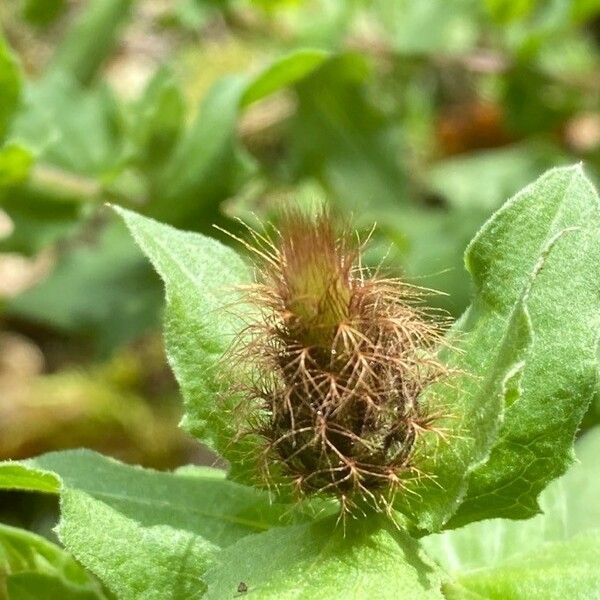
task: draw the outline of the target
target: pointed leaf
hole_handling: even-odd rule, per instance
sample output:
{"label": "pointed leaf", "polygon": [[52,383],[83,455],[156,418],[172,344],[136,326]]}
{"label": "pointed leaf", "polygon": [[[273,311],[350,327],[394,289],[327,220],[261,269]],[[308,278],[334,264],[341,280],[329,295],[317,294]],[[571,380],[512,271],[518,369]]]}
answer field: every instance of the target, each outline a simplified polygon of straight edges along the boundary
{"label": "pointed leaf", "polygon": [[[531,321],[533,340],[522,374],[520,395],[507,406],[499,436],[487,461],[471,474],[467,496],[449,526],[456,526],[472,520],[494,517],[527,518],[538,513],[537,496],[550,481],[563,473],[572,461],[574,435],[592,399],[597,393],[598,369],[598,341],[600,330],[600,204],[597,194],[579,166],[550,171],[504,206],[484,227],[471,245],[468,256],[471,271],[480,272],[493,268],[498,278],[486,288],[489,310],[499,312],[497,299],[500,286],[515,294],[526,266],[543,257],[543,263],[526,302]],[[554,248],[547,247],[553,239]]]}
{"label": "pointed leaf", "polygon": [[475,469],[468,483],[469,494],[451,525],[493,516],[529,517],[537,512],[536,497],[546,484],[564,471],[570,462],[573,436],[596,387],[596,341],[600,327],[600,289],[598,273],[600,258],[598,200],[579,166],[550,171],[507,203],[483,227],[466,251],[466,265],[474,280],[476,291],[473,304],[453,330],[453,341],[460,350],[451,357],[450,365],[465,373],[450,385],[432,390],[433,401],[439,401],[449,415],[447,441],[424,437],[422,452],[426,457],[421,468],[435,479],[423,478],[414,489],[426,502],[403,498],[416,514],[420,526],[431,530],[443,524],[456,510],[466,492],[468,471]]}
{"label": "pointed leaf", "polygon": [[226,458],[236,460],[238,450],[233,442],[236,433],[231,412],[235,399],[227,403],[219,392],[222,388],[217,372],[224,367],[222,357],[243,325],[234,312],[237,295],[235,287],[249,280],[249,269],[235,252],[215,240],[198,234],[183,232],[123,209],[115,208],[123,217],[140,247],[149,258],[165,284],[166,299],[165,332],[168,357],[183,394],[186,406],[185,428]]}

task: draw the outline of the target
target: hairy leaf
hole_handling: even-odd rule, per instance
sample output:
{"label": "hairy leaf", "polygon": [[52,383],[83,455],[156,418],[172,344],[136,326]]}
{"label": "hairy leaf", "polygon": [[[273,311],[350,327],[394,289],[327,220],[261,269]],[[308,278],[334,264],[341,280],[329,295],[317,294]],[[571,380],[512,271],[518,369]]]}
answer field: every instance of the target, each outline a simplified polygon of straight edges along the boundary
{"label": "hairy leaf", "polygon": [[[526,518],[538,513],[537,496],[550,481],[563,473],[572,461],[572,446],[575,432],[598,388],[598,338],[600,334],[600,206],[597,194],[579,166],[550,171],[504,206],[484,227],[469,248],[467,262],[473,274],[493,268],[497,275],[497,285],[515,296],[526,268],[536,261],[544,261],[526,302],[531,320],[533,341],[523,369],[519,395],[507,405],[499,436],[487,461],[472,472],[469,481],[468,494],[450,525],[454,526],[473,520],[493,517]],[[486,289],[488,310],[498,311],[497,290],[492,283]]]}
{"label": "hairy leaf", "polygon": [[471,523],[463,527],[423,538],[422,542],[427,552],[437,560],[446,570],[459,576],[462,572],[497,566],[507,559],[524,552],[535,551],[548,542],[566,541],[574,535],[593,529],[600,529],[600,508],[597,501],[600,490],[600,484],[597,477],[597,458],[600,451],[600,427],[587,433],[576,445],[577,462],[573,464],[564,476],[550,484],[542,493],[539,500],[543,513],[528,520],[493,519]]}
{"label": "hairy leaf", "polygon": [[0,463],[0,487],[60,494],[62,512],[58,530],[60,539],[79,561],[99,577],[119,598],[162,597],[154,594],[163,589],[173,590],[173,597],[194,597],[202,592],[202,573],[218,550],[236,542],[244,536],[274,527],[309,520],[309,515],[296,508],[271,502],[269,494],[225,480],[222,472],[214,469],[186,469],[178,473],[165,473],[128,466],[89,451],[69,451],[49,454],[22,463]]}
{"label": "hairy leaf", "polygon": [[[453,330],[451,339],[460,350],[450,357],[450,365],[460,372],[451,385],[431,390],[430,398],[448,412],[446,441],[439,441],[436,436],[423,436],[420,450],[425,458],[418,465],[435,479],[421,478],[413,487],[419,498],[405,494],[398,506],[416,519],[418,526],[435,531],[456,511],[467,490],[467,471],[478,468],[469,481],[469,494],[452,525],[493,516],[527,517],[537,512],[536,496],[550,480],[562,473],[570,461],[573,436],[596,387],[596,343],[600,302],[597,273],[600,246],[594,239],[598,221],[597,197],[579,167],[552,170],[513,198],[488,221],[467,249],[466,263],[476,288],[473,304]],[[488,456],[495,443],[494,449],[486,465],[478,467]]]}
{"label": "hairy leaf", "polygon": [[383,527],[376,517],[349,523],[346,530],[339,525],[336,529],[334,520],[327,519],[310,524],[284,528],[248,537],[230,547],[217,556],[215,565],[206,574],[207,592],[205,598],[213,600],[235,596],[245,590],[253,597],[264,599],[303,599],[324,598],[331,599],[364,598],[416,600],[442,599],[440,588],[440,572],[423,554],[415,541],[388,525]]}
{"label": "hairy leaf", "polygon": [[[67,490],[62,494],[61,509],[61,522],[58,529],[60,539],[86,567],[97,575],[117,597],[125,600],[141,598],[157,599],[166,598],[200,598],[205,588],[202,578],[204,572],[212,560],[216,547],[197,534],[163,525],[144,526],[88,494],[77,490]],[[102,531],[102,535],[89,533]]]}
{"label": "hairy leaf", "polygon": [[167,305],[165,319],[165,332],[168,358],[181,388],[186,406],[186,416],[183,423],[184,427],[233,463],[240,458],[238,445],[234,441],[236,433],[232,411],[236,400],[233,396],[225,400],[219,392],[223,387],[224,354],[243,325],[239,315],[240,307],[234,306],[238,297],[235,287],[250,280],[248,268],[236,253],[215,240],[198,234],[179,231],[150,219],[122,209],[116,209],[124,218],[134,237],[165,283]]}

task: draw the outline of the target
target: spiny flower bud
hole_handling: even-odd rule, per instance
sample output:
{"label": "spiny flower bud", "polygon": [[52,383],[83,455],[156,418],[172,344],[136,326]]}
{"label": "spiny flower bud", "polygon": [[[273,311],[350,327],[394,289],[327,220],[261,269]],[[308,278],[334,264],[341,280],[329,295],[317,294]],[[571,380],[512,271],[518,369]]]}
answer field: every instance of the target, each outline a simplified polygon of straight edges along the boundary
{"label": "spiny flower bud", "polygon": [[253,232],[257,262],[256,283],[248,287],[248,300],[259,308],[259,317],[242,335],[236,356],[246,364],[252,383],[242,391],[241,407],[250,415],[251,430],[265,441],[262,464],[267,478],[275,472],[282,473],[302,495],[328,493],[339,498],[344,510],[364,501],[377,508],[389,508],[406,475],[418,469],[413,463],[413,451],[418,433],[431,428],[435,417],[419,400],[423,389],[448,374],[435,355],[442,338],[439,326],[415,306],[422,291],[397,280],[371,276],[361,265],[361,245],[351,239],[347,232],[337,236],[327,213],[312,219],[296,211],[285,212],[279,231],[271,238]]}

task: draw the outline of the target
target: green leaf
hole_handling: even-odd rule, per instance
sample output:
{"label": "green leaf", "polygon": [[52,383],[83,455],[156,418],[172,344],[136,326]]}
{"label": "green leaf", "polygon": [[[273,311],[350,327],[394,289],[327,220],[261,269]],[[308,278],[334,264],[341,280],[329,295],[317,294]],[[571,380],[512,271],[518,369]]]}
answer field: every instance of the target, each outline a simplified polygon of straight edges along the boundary
{"label": "green leaf", "polygon": [[[457,580],[460,585],[479,597],[494,600],[560,600],[576,598],[585,599],[598,597],[600,590],[600,571],[598,567],[600,560],[600,530],[579,535],[566,542],[558,542],[545,545],[538,551],[516,556],[506,561],[496,568],[481,569],[461,575]],[[450,586],[445,592],[445,596],[451,600],[465,598],[461,591],[455,593]]]}
{"label": "green leaf", "polygon": [[175,225],[189,227],[191,223],[197,224],[194,228],[201,231],[221,217],[218,208],[221,202],[235,193],[240,185],[255,168],[254,162],[237,140],[237,126],[242,110],[250,104],[293,84],[310,75],[325,59],[327,55],[317,50],[301,49],[279,59],[253,78],[242,76],[227,76],[218,81],[210,90],[204,100],[192,125],[181,137],[175,146],[169,160],[157,175],[152,193],[153,201],[147,213],[154,218]]}
{"label": "green leaf", "polygon": [[0,147],[0,197],[3,195],[2,188],[13,186],[23,182],[27,177],[30,171],[33,161],[33,157],[30,151],[20,144],[14,142],[10,142]]}
{"label": "green leaf", "polygon": [[563,492],[566,496],[567,510],[560,513],[565,520],[565,529],[567,537],[593,528],[600,529],[600,504],[597,500],[600,495],[600,480],[598,476],[598,456],[600,456],[600,427],[596,427],[579,439],[576,445],[576,454],[577,460],[561,480]]}
{"label": "green leaf", "polygon": [[536,0],[485,0],[486,9],[494,20],[499,23],[507,23],[521,20],[527,18],[531,14],[538,4]]}
{"label": "green leaf", "polygon": [[[449,386],[434,387],[429,397],[449,414],[447,442],[440,442],[435,435],[425,435],[417,449],[420,469],[435,479],[423,478],[414,483],[415,499],[404,493],[398,507],[413,517],[419,526],[431,531],[440,527],[461,506],[451,526],[493,516],[529,517],[537,512],[536,497],[545,485],[568,467],[574,433],[595,390],[598,307],[597,273],[600,247],[594,239],[598,216],[595,193],[579,167],[552,170],[513,198],[487,222],[467,249],[465,261],[476,288],[474,302],[452,332],[451,339],[461,351],[450,356],[450,365],[463,373]],[[468,472],[476,468],[468,483],[469,496],[465,499]]]}
{"label": "green leaf", "polygon": [[[523,371],[519,394],[506,408],[499,436],[487,461],[472,472],[469,481],[468,494],[449,526],[455,526],[474,520],[493,517],[527,518],[538,513],[537,496],[550,481],[563,473],[572,461],[574,435],[590,402],[597,392],[597,353],[600,328],[600,244],[598,237],[600,214],[598,196],[580,166],[552,170],[506,204],[484,227],[472,243],[467,253],[467,263],[473,274],[494,272],[481,297],[485,311],[502,314],[503,307],[499,300],[499,287],[515,298],[529,269],[537,264],[538,273],[526,302],[531,321],[533,340]],[[490,342],[495,338],[490,329]]]}
{"label": "green leaf", "polygon": [[17,62],[8,45],[0,33],[0,90],[2,90],[2,100],[0,103],[0,141],[2,141],[8,129],[11,119],[19,105],[21,86],[21,77]]}
{"label": "green leaf", "polygon": [[426,2],[412,2],[408,0],[397,0],[393,2],[379,0],[374,4],[380,21],[387,30],[393,49],[402,54],[427,54],[442,53],[459,54],[468,52],[475,44],[478,38],[479,2],[471,0],[456,0],[449,2],[442,0],[430,0]]}
{"label": "green leaf", "polygon": [[121,141],[115,126],[115,98],[105,86],[86,90],[68,73],[62,72],[50,73],[41,79],[29,84],[25,89],[23,106],[16,118],[11,132],[13,136],[35,150],[44,163],[67,170],[67,176],[73,172],[80,176],[99,177],[112,172],[118,164],[121,153]]}
{"label": "green leaf", "polygon": [[[531,142],[526,142],[501,148],[460,155],[436,162],[428,171],[427,178],[432,191],[446,199],[451,209],[464,211],[465,214],[471,211],[479,211],[481,222],[502,205],[502,203],[563,158],[558,148]],[[480,185],[483,179],[485,186]]]}
{"label": "green leaf", "polygon": [[246,88],[241,99],[241,107],[243,108],[283,88],[294,84],[308,76],[328,58],[329,53],[316,49],[301,49],[281,58],[258,75]]}
{"label": "green leaf", "polygon": [[97,500],[93,496],[77,490],[67,490],[62,494],[61,509],[61,523],[58,529],[60,539],[86,567],[97,575],[118,598],[128,599],[143,598],[200,598],[205,588],[202,576],[211,561],[216,549],[214,545],[192,532],[179,530],[164,525],[142,526],[133,518],[128,518],[122,513]]}
{"label": "green leaf", "polygon": [[64,202],[40,191],[32,191],[28,184],[12,188],[0,202],[0,206],[10,217],[14,226],[11,235],[0,240],[0,251],[18,252],[28,255],[35,254],[52,243],[69,235],[76,228],[81,206],[71,202]]}
{"label": "green leaf", "polygon": [[405,276],[420,285],[443,293],[431,297],[431,303],[459,317],[470,304],[473,290],[468,272],[464,268],[464,250],[481,226],[506,200],[563,158],[554,147],[530,143],[523,143],[498,149],[460,155],[436,162],[427,172],[427,182],[432,192],[444,200],[448,209],[436,209],[419,207],[392,207],[388,217],[378,217],[379,229],[404,249],[397,260],[403,264]]}
{"label": "green leaf", "polygon": [[435,558],[448,572],[456,574],[477,569],[495,567],[507,559],[526,551],[535,551],[548,542],[566,541],[574,535],[593,529],[600,529],[600,507],[597,501],[600,487],[597,476],[597,458],[600,451],[600,427],[585,434],[576,444],[577,462],[559,479],[552,482],[541,494],[539,500],[543,513],[527,520],[494,519],[474,522],[460,528],[425,537],[422,542],[429,555]]}
{"label": "green leaf", "polygon": [[106,598],[99,584],[65,551],[41,537],[30,532],[0,524],[0,598],[25,599],[47,598],[51,600],[74,599],[89,600]]}
{"label": "green leaf", "polygon": [[279,600],[325,598],[329,600],[355,598],[399,599],[410,600],[443,599],[440,589],[440,573],[421,551],[415,541],[388,524],[382,526],[377,517],[350,522],[346,529],[340,526],[336,528],[334,519],[325,519],[311,524],[275,529],[262,534],[249,536],[220,553],[216,558],[216,565],[207,571],[205,578],[208,588],[205,598],[209,600],[241,596],[244,589],[253,598]]}
{"label": "green leaf", "polygon": [[107,354],[117,346],[134,338],[158,323],[162,298],[160,283],[126,229],[122,222],[114,222],[97,231],[95,239],[88,243],[71,246],[68,252],[61,256],[55,269],[48,278],[8,302],[5,307],[5,313],[52,327],[89,340],[99,354]]}
{"label": "green leaf", "polygon": [[53,22],[66,10],[67,6],[66,0],[26,0],[23,10],[23,16],[30,24],[40,27],[45,27]]}
{"label": "green leaf", "polygon": [[0,463],[0,484],[3,488],[58,493],[61,499],[61,519],[58,530],[60,539],[79,561],[99,577],[119,598],[160,597],[161,589],[173,590],[174,597],[197,597],[202,589],[202,573],[218,549],[232,544],[247,535],[290,523],[307,521],[310,517],[300,509],[271,502],[268,494],[224,479],[222,472],[212,469],[187,469],[180,473],[165,473],[128,466],[89,451],[69,451],[49,454],[20,463]]}
{"label": "green leaf", "polygon": [[165,283],[166,302],[165,333],[168,358],[182,391],[186,407],[186,414],[183,424],[186,429],[232,462],[234,468],[239,460],[240,447],[235,442],[236,431],[232,413],[236,401],[234,397],[224,398],[221,392],[223,385],[222,371],[225,367],[223,356],[243,326],[240,316],[239,294],[235,288],[250,279],[248,267],[236,253],[215,240],[198,234],[183,232],[123,209],[115,208],[123,217],[134,237]]}
{"label": "green leaf", "polygon": [[46,493],[59,493],[60,489],[60,479],[51,473],[31,468],[25,468],[19,463],[9,463],[0,463],[0,487],[4,489],[36,491]]}
{"label": "green leaf", "polygon": [[178,140],[184,125],[185,109],[183,97],[170,70],[165,67],[159,70],[148,84],[141,98],[132,108],[132,119],[130,135],[135,162],[144,170],[148,177],[153,178],[155,172],[168,158]]}
{"label": "green leaf", "polygon": [[225,546],[248,534],[262,531],[302,516],[301,512],[289,510],[288,506],[271,502],[268,494],[224,479],[220,470],[205,469],[191,476],[185,472],[181,474],[165,473],[126,465],[87,450],[50,453],[21,463],[0,463],[0,484],[5,488],[64,494],[67,489],[82,492],[145,526],[165,525],[173,528],[192,532],[219,546]]}
{"label": "green leaf", "polygon": [[385,210],[398,205],[406,194],[407,180],[404,165],[399,159],[405,149],[401,134],[397,126],[369,99],[365,82],[370,71],[363,56],[352,54],[340,54],[332,57],[296,86],[298,101],[298,110],[291,124],[290,141],[291,162],[297,172],[295,176],[299,178],[308,176],[320,179],[327,189],[332,189],[335,198],[345,210],[355,210],[362,215],[367,205],[369,219],[373,210]]}
{"label": "green leaf", "polygon": [[119,32],[120,26],[130,15],[132,0],[91,0],[76,24],[70,29],[65,38],[58,47],[50,65],[50,69],[55,72],[67,72],[85,86],[90,83],[114,47]]}
{"label": "green leaf", "polygon": [[175,146],[168,161],[158,174],[153,191],[153,200],[147,214],[162,221],[181,226],[198,222],[198,228],[209,226],[210,220],[215,221],[219,203],[234,192],[236,180],[243,175],[245,167],[241,159],[241,150],[235,143],[240,98],[246,86],[246,78],[238,76],[231,76],[222,79],[209,91],[194,121]]}

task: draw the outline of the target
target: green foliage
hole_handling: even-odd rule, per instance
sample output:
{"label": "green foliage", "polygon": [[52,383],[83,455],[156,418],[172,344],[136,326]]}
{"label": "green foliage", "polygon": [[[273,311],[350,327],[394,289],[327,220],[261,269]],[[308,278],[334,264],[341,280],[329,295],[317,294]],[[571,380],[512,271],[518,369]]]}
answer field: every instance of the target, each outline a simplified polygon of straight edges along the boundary
{"label": "green foliage", "polygon": [[[474,470],[470,477],[468,494],[455,518],[454,524],[478,518],[501,517],[522,518],[532,516],[538,511],[536,497],[549,481],[564,472],[571,460],[572,440],[587,408],[597,391],[597,349],[600,326],[598,319],[599,289],[597,285],[600,256],[597,234],[600,217],[598,196],[578,166],[551,172],[505,205],[481,231],[469,247],[466,258],[468,266],[476,279],[494,269],[495,285],[511,294],[506,303],[494,288],[494,279],[481,284],[481,300],[477,299],[465,321],[464,331],[470,331],[469,323],[478,310],[491,311],[499,315],[512,303],[523,300],[531,330],[531,347],[522,367],[517,388],[507,400],[499,436],[486,463]],[[503,266],[502,256],[508,257]]]}
{"label": "green foliage", "polygon": [[0,140],[4,138],[11,118],[18,106],[20,98],[21,81],[16,59],[13,55],[4,39],[0,36],[0,89],[2,89],[2,103],[0,106]]}
{"label": "green foliage", "polygon": [[226,367],[223,357],[242,325],[238,294],[236,286],[250,281],[249,269],[233,251],[215,240],[195,234],[182,232],[131,212],[118,209],[141,248],[145,252],[164,281],[167,304],[165,319],[165,335],[169,360],[180,385],[186,404],[184,427],[227,459],[239,459],[240,450],[235,443],[235,424],[230,416],[236,402],[234,397],[225,398],[218,393],[226,379],[218,372]]}
{"label": "green foliage", "polygon": [[242,582],[250,593],[266,599],[318,598],[342,599],[352,595],[360,598],[369,593],[380,599],[441,599],[439,570],[419,549],[415,541],[393,528],[392,524],[382,525],[375,519],[350,523],[345,531],[339,528],[332,533],[335,523],[330,519],[303,525],[273,529],[266,533],[248,536],[228,548],[216,558],[216,564],[206,572],[208,588],[205,599],[220,599],[234,593]]}
{"label": "green foliage", "polygon": [[161,303],[161,295],[154,277],[128,233],[120,223],[111,223],[96,233],[97,239],[63,255],[51,277],[7,303],[5,310],[7,314],[55,327],[92,342],[99,354],[108,354],[110,350],[146,331],[156,321]]}
{"label": "green foliage", "polygon": [[309,519],[300,509],[271,502],[266,493],[225,480],[222,471],[211,469],[187,469],[179,473],[169,474],[128,466],[87,451],[72,451],[50,454],[21,463],[6,463],[0,466],[0,484],[3,488],[61,494],[61,520],[58,527],[59,537],[68,550],[120,598],[165,597],[182,598],[202,591],[202,575],[219,549],[234,544],[242,537],[277,526]]}
{"label": "green foliage", "polygon": [[85,571],[68,553],[41,537],[32,533],[0,524],[0,598],[15,598],[30,599],[43,597],[52,600],[95,600],[107,598],[98,582]]}
{"label": "green foliage", "polygon": [[598,533],[600,525],[600,513],[596,510],[598,489],[596,457],[600,443],[600,430],[594,430],[583,437],[576,446],[578,462],[561,478],[552,483],[539,497],[543,513],[527,521],[514,521],[499,519],[476,522],[462,528],[423,539],[426,549],[450,572],[456,574],[457,584],[450,585],[446,591],[447,598],[464,597],[465,589],[485,597],[535,598],[558,597],[585,597],[598,586],[595,569],[590,567],[598,551]]}
{"label": "green foliage", "polygon": [[[465,574],[460,580],[460,584],[475,594],[495,600],[511,598],[540,598],[556,600],[567,597],[572,598],[585,598],[600,588],[600,578],[596,566],[600,557],[600,532],[579,535],[567,542],[549,544],[537,552],[507,560],[499,567],[470,574]],[[463,591],[449,589],[445,596],[451,599],[464,597]]]}
{"label": "green foliage", "polygon": [[[597,339],[600,325],[597,321],[598,294],[596,268],[599,263],[597,235],[598,197],[579,167],[552,170],[512,199],[486,223],[469,246],[464,259],[475,284],[474,302],[449,335],[457,350],[448,363],[461,374],[449,387],[443,384],[431,391],[432,403],[440,402],[450,418],[445,425],[449,441],[436,449],[439,439],[423,437],[423,470],[435,477],[418,483],[415,491],[428,501],[405,499],[400,506],[418,515],[417,526],[430,530],[438,529],[456,512],[450,527],[474,520],[499,516],[518,518],[530,517],[538,512],[536,497],[546,484],[565,470],[571,459],[571,446],[577,428],[595,392]],[[547,373],[554,373],[554,381],[548,381]],[[557,338],[556,331],[565,332]]]}
{"label": "green foliage", "polygon": [[[42,404],[83,418],[59,430],[49,422],[37,428],[67,446],[90,428],[105,449],[122,442],[114,423],[158,447],[145,460],[167,450],[148,418],[173,391],[163,373],[153,373],[148,387],[170,388],[151,397],[158,407],[139,408],[140,397],[94,381],[109,376],[89,363],[159,328],[163,280],[167,355],[184,398],[183,428],[228,461],[229,472],[190,466],[169,474],[133,467],[84,451],[51,454],[26,461],[0,463],[0,484],[10,511],[26,510],[11,501],[15,490],[55,496],[60,500],[59,547],[29,532],[0,525],[0,598],[317,598],[593,598],[600,591],[597,465],[600,398],[597,391],[600,240],[598,198],[580,166],[555,169],[538,178],[546,169],[583,160],[591,181],[598,181],[600,154],[597,74],[600,63],[597,1],[474,0],[388,1],[335,0],[138,3],[118,0],[80,2],[19,0],[0,10],[0,144],[0,251],[4,286],[4,260],[42,261],[48,271],[7,292],[0,305],[3,327],[26,336],[39,356],[38,371],[12,376],[13,355],[2,348],[0,390],[12,418],[20,409],[5,390],[37,394],[27,411]],[[415,457],[423,476],[405,481],[397,500],[396,527],[373,513],[338,524],[336,503],[320,499],[299,506],[277,490],[259,490],[253,460],[256,440],[239,437],[236,385],[244,375],[226,352],[247,321],[237,287],[252,279],[245,257],[209,236],[215,223],[243,239],[247,231],[235,220],[277,220],[277,207],[289,200],[305,206],[328,204],[334,214],[367,230],[377,223],[365,261],[442,292],[430,301],[457,317],[444,358],[457,372],[453,382],[429,388],[422,400],[442,407],[441,434],[420,436]],[[97,399],[111,414],[85,422],[86,406]],[[583,416],[588,432],[575,444],[580,463],[573,462],[573,443]],[[130,232],[102,206],[113,203]],[[73,395],[73,372],[81,370],[78,389]]]}
{"label": "green foliage", "polygon": [[[450,527],[492,516],[526,517],[536,513],[538,493],[570,465],[573,435],[595,390],[598,297],[593,274],[597,264],[597,196],[579,167],[552,170],[506,203],[480,231],[467,249],[466,264],[477,288],[472,306],[450,334],[453,346],[446,358],[458,371],[459,381],[430,390],[424,401],[439,402],[451,413],[445,442],[424,435],[414,461],[430,476],[402,494],[397,507],[407,515],[395,524],[373,513],[340,526],[334,515],[320,519],[318,511],[336,510],[332,504],[288,505],[285,497],[274,504],[268,493],[225,479],[221,471],[189,468],[177,473],[161,473],[126,466],[89,452],[66,452],[0,466],[0,482],[4,488],[60,494],[61,518],[57,531],[67,550],[119,597],[185,597],[192,594],[215,598],[251,590],[263,597],[312,597],[324,591],[328,597],[343,597],[351,590],[360,597],[377,584],[380,597],[464,597],[466,593],[520,598],[527,594],[583,594],[596,588],[597,537],[586,522],[559,522],[560,489],[572,490],[564,503],[575,502],[572,519],[591,499],[582,497],[580,481],[589,481],[590,455],[594,454],[597,435],[585,439],[580,455],[586,462],[569,473],[542,501],[548,512],[538,535],[529,536],[527,559],[517,556],[525,529],[501,525],[502,553],[491,557],[475,550],[484,538],[488,543],[495,527],[486,521],[424,542],[437,557],[441,548],[452,547],[454,553],[437,558],[448,571],[441,570],[408,534],[440,529],[453,513]],[[251,447],[240,448],[232,418],[235,395],[224,394],[228,380],[245,376],[222,360],[234,336],[243,329],[245,308],[237,299],[236,286],[249,280],[248,267],[232,250],[200,234],[183,232],[117,207],[136,240],[164,280],[167,301],[166,336],[168,357],[186,397],[186,426],[230,461],[233,478],[252,474]],[[551,368],[553,381],[535,382]],[[479,569],[471,572],[473,556]]]}
{"label": "green foliage", "polygon": [[50,66],[56,72],[69,72],[81,83],[85,85],[90,83],[109,54],[116,42],[120,26],[130,13],[132,0],[92,0],[87,9],[57,49]]}

